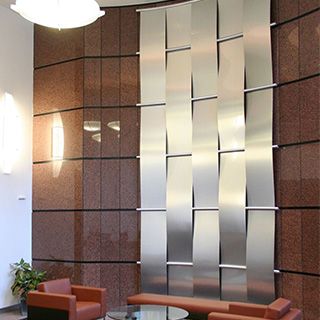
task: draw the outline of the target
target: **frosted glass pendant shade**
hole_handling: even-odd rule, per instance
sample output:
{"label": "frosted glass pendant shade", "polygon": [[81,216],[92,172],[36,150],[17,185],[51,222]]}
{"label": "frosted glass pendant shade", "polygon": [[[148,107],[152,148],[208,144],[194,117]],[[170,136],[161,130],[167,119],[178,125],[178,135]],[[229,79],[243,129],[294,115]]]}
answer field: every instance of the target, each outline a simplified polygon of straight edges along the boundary
{"label": "frosted glass pendant shade", "polygon": [[105,14],[105,12],[100,10],[98,3],[94,0],[16,0],[16,5],[11,5],[11,9],[15,11],[28,20],[34,23],[48,27],[62,29],[81,27],[92,23]]}

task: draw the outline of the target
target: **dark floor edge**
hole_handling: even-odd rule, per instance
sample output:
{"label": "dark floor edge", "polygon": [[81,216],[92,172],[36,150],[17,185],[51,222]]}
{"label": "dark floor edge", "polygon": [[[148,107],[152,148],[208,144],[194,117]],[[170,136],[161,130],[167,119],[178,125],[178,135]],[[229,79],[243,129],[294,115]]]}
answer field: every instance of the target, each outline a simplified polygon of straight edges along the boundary
{"label": "dark floor edge", "polygon": [[19,310],[19,306],[21,306],[19,304],[15,304],[4,308],[0,308],[0,314],[8,312],[13,311]]}

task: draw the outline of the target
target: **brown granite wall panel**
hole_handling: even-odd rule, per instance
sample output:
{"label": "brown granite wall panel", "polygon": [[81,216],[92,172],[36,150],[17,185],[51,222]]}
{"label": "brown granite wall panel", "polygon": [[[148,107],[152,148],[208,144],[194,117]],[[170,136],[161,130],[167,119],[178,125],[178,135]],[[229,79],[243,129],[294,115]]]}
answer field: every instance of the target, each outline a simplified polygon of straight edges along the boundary
{"label": "brown granite wall panel", "polygon": [[105,16],[101,17],[102,30],[101,28],[102,48],[102,56],[118,56],[120,53],[120,8],[107,8]]}
{"label": "brown granite wall panel", "polygon": [[92,160],[84,160],[83,163],[83,209],[100,209],[101,199],[101,160],[96,160],[90,159]]}
{"label": "brown granite wall panel", "polygon": [[138,186],[139,181],[138,174],[138,161],[135,159],[122,159],[120,162],[120,208],[130,208],[134,209],[138,207],[138,201],[139,197]]}
{"label": "brown granite wall panel", "polygon": [[298,274],[284,273],[282,273],[282,291],[283,297],[284,297],[292,301],[292,306],[303,310],[303,276]]}
{"label": "brown granite wall panel", "polygon": [[299,13],[302,14],[303,14],[312,10],[319,8],[320,6],[319,0],[299,0]]}
{"label": "brown granite wall panel", "polygon": [[83,153],[84,157],[90,157],[99,158],[101,155],[101,141],[99,141],[101,138],[101,108],[86,108],[83,112],[84,122],[83,127],[84,125],[83,138]]}
{"label": "brown granite wall panel", "polygon": [[120,92],[120,102],[122,106],[135,106],[138,102],[138,95],[139,87],[138,80],[139,82],[138,74],[139,70],[138,61],[138,57],[122,57],[121,60],[121,76],[120,87],[121,85]]}
{"label": "brown granite wall panel", "polygon": [[119,271],[120,267],[119,264],[101,264],[100,273],[101,271],[101,287],[103,287],[107,288],[107,309],[109,309],[113,307],[119,306],[119,299],[120,293],[119,286],[120,280],[119,275],[120,277]]}
{"label": "brown granite wall panel", "polygon": [[83,103],[83,60],[77,60],[51,66],[49,67],[34,70],[34,114],[56,111],[63,109],[71,109],[77,107],[82,107]]}
{"label": "brown granite wall panel", "polygon": [[120,255],[120,216],[119,212],[115,211],[101,212],[101,261],[119,261]]}
{"label": "brown granite wall panel", "polygon": [[84,53],[86,57],[99,56],[101,55],[101,19],[98,19],[93,23],[85,27],[84,28]]}
{"label": "brown granite wall panel", "polygon": [[279,64],[279,55],[280,57],[279,50],[279,28],[272,28],[271,31],[271,45],[272,53],[273,73],[273,82],[275,83],[279,83],[279,75],[280,71]]}
{"label": "brown granite wall panel", "polygon": [[98,263],[84,263],[82,264],[81,265],[81,284],[87,286],[96,287],[100,287],[101,281],[101,265]]}
{"label": "brown granite wall panel", "polygon": [[48,163],[35,164],[33,167],[33,209],[37,210],[58,209],[56,210],[73,209],[82,209],[82,161],[79,160],[75,161],[56,161]]}
{"label": "brown granite wall panel", "polygon": [[138,266],[135,264],[121,264],[120,267],[120,298],[119,296],[120,305],[126,305],[127,303],[126,301],[128,296],[130,296],[136,294],[140,291],[139,284]]}
{"label": "brown granite wall panel", "polygon": [[80,220],[76,218],[77,212],[33,212],[32,237],[32,247],[33,259],[65,260],[79,260],[81,256],[76,256],[79,251],[75,246],[81,246],[81,234],[76,234],[76,224],[80,224]]}
{"label": "brown granite wall panel", "polygon": [[101,106],[101,59],[84,59],[84,75],[85,73],[84,82],[84,104],[86,107],[91,106]]}
{"label": "brown granite wall panel", "polygon": [[293,18],[299,15],[299,1],[297,0],[291,1],[293,0],[278,0],[278,22],[282,22]]}
{"label": "brown granite wall panel", "polygon": [[120,100],[120,58],[106,58],[102,60],[102,75],[101,102],[103,106],[119,106]]}
{"label": "brown granite wall panel", "polygon": [[120,38],[121,40],[120,45],[121,51],[120,49],[121,55],[129,55],[136,54],[137,51],[139,51],[139,33],[138,14],[136,11],[137,7],[133,6],[129,6],[120,10]]}
{"label": "brown granite wall panel", "polygon": [[46,65],[77,58],[82,57],[84,53],[84,33],[83,28],[69,29],[59,30],[51,28],[35,25],[34,30],[34,66],[35,68]]}
{"label": "brown granite wall panel", "polygon": [[[102,108],[101,115],[101,157],[119,157],[120,153],[120,135],[122,134],[122,130],[123,126],[120,120],[120,108]],[[121,130],[120,132],[116,130],[112,125],[117,123],[114,122],[120,122],[120,126]]]}
{"label": "brown granite wall panel", "polygon": [[118,209],[120,206],[120,160],[101,160],[101,209]]}
{"label": "brown granite wall panel", "polygon": [[306,320],[313,320],[320,319],[320,277],[310,276],[304,276],[303,279],[303,319]]}

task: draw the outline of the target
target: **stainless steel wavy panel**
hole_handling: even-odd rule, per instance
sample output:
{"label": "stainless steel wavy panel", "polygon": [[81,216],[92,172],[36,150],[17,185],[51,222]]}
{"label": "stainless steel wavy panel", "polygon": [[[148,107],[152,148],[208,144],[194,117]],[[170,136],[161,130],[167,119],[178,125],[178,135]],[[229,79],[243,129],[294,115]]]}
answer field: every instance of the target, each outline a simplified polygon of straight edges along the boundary
{"label": "stainless steel wavy panel", "polygon": [[219,208],[220,230],[221,254],[221,264],[242,265],[246,265],[246,219],[245,206],[246,198],[245,159],[244,152],[238,152],[236,153],[228,153],[220,155],[220,169],[219,192]]}
{"label": "stainless steel wavy panel", "polygon": [[140,79],[141,83],[141,104],[156,103],[165,101],[165,10],[154,10],[156,11],[140,12],[140,71],[141,75]]}
{"label": "stainless steel wavy panel", "polygon": [[246,270],[238,269],[227,269],[225,268],[221,270],[222,283],[221,286],[221,300],[234,301],[247,301],[247,289]]}
{"label": "stainless steel wavy panel", "polygon": [[219,17],[218,21],[219,31],[219,38],[237,34],[243,31],[243,0],[218,0],[218,5]]}
{"label": "stainless steel wavy panel", "polygon": [[166,205],[166,130],[165,107],[149,107],[147,108],[141,108],[141,129],[140,152],[140,172],[141,204],[141,208],[164,208]]}
{"label": "stainless steel wavy panel", "polygon": [[249,211],[248,216],[247,256],[247,271],[248,293],[248,300],[257,303],[269,304],[275,298],[274,275],[274,248],[275,226],[275,216],[274,211]]}
{"label": "stainless steel wavy panel", "polygon": [[220,278],[219,273],[219,249],[220,245],[219,238],[219,222],[218,211],[196,211],[194,221],[194,231],[193,254],[194,296],[199,297],[220,299],[220,286],[219,282]]}
{"label": "stainless steel wavy panel", "polygon": [[190,40],[191,17],[191,5],[189,4],[174,7],[166,9],[167,15],[167,48],[179,47],[180,46],[190,45],[191,39]]}
{"label": "stainless steel wavy panel", "polygon": [[167,191],[167,228],[168,250],[168,261],[188,262],[192,262],[192,222],[192,168],[191,157],[180,157],[176,158],[168,158]]}
{"label": "stainless steel wavy panel", "polygon": [[248,206],[261,207],[273,207],[275,202],[274,195],[273,162],[272,139],[272,120],[273,90],[271,89],[249,93],[246,95],[247,99],[246,138],[246,163],[247,185],[247,192]]}
{"label": "stainless steel wavy panel", "polygon": [[244,24],[243,28],[244,36],[245,60],[246,70],[246,88],[252,88],[272,84],[273,80],[272,73],[272,63],[270,25],[270,0],[257,1],[255,0],[244,0]]}
{"label": "stainless steel wavy panel", "polygon": [[192,4],[191,27],[191,47],[192,67],[193,97],[199,97],[204,96],[217,95],[217,50],[216,37],[217,29],[216,31],[217,15],[217,0],[203,0]]}
{"label": "stainless steel wavy panel", "polygon": [[188,266],[169,266],[168,269],[168,292],[170,295],[181,296],[193,296],[193,278],[192,267]]}
{"label": "stainless steel wavy panel", "polygon": [[218,182],[219,178],[218,173],[218,139],[217,116],[217,99],[211,99],[209,100],[198,101],[193,103],[193,137],[192,154],[193,176],[194,204],[195,207],[218,207]]}
{"label": "stainless steel wavy panel", "polygon": [[163,294],[167,294],[167,265],[166,267],[167,257],[166,220],[166,214],[163,212],[141,212],[141,282],[142,292],[146,292]]}
{"label": "stainless steel wavy panel", "polygon": [[167,57],[166,98],[167,102],[166,111],[168,149],[168,153],[190,153],[192,145],[192,124],[191,101],[191,64],[190,51],[180,51],[168,53]]}
{"label": "stainless steel wavy panel", "polygon": [[220,142],[220,149],[243,149],[244,147],[245,128],[244,115],[244,65],[243,44],[243,40],[240,38],[230,41],[223,42],[219,44],[219,59],[220,63],[219,68],[218,91],[218,122]]}

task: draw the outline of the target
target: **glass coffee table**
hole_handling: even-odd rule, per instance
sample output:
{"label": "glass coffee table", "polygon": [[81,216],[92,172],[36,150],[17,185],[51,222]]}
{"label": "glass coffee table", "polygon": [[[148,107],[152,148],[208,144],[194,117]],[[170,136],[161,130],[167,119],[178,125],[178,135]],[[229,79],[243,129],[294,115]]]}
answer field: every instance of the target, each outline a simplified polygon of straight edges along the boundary
{"label": "glass coffee table", "polygon": [[112,319],[117,320],[180,320],[185,319],[190,314],[185,310],[180,308],[163,306],[159,305],[129,305],[127,306],[123,306],[116,308],[112,309],[107,312],[107,316]]}

